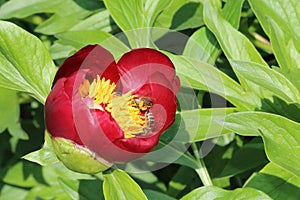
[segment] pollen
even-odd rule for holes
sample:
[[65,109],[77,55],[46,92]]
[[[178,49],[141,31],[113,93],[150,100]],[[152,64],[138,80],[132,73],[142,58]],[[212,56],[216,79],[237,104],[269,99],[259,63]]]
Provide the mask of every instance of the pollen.
[[140,109],[131,105],[132,99],[136,97],[136,95],[131,95],[132,91],[129,92],[121,96],[116,96],[112,99],[111,108],[112,108],[111,113],[112,116],[116,121],[120,127],[124,132],[124,137],[127,138],[131,138],[136,136],[136,135],[141,133],[146,125],[146,121],[145,116],[141,113]]
[[147,121],[145,115],[145,111],[150,106],[140,102],[137,103],[136,100],[139,97],[136,95],[132,95],[132,91],[130,91],[125,94],[121,95],[117,92],[114,92],[116,85],[109,80],[105,80],[105,78],[101,79],[98,75],[91,84],[88,80],[84,80],[82,84],[79,86],[78,91],[84,101],[87,99],[87,105],[92,109],[98,109],[102,111],[106,111],[110,113],[119,126],[124,132],[124,138],[130,138],[135,137],[143,132],[147,125]]
[[98,77],[97,75],[97,79],[94,79],[90,86],[89,91],[89,97],[93,99],[95,104],[99,105],[102,104],[107,104],[111,102],[113,94],[113,90],[114,90],[116,86],[115,83],[111,83],[109,79],[107,80],[105,80],[105,78],[100,79],[99,75]]

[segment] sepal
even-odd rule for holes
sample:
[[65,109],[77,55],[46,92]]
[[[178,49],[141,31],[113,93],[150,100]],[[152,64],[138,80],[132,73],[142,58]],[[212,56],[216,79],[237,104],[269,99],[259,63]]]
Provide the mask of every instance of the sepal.
[[95,174],[103,171],[106,170],[112,166],[112,164],[105,160],[97,156],[92,152],[88,149],[80,145],[76,144],[70,140],[56,137],[57,138],[52,138],[52,141],[55,153],[59,160],[68,168],[73,171],[81,173],[91,174]]

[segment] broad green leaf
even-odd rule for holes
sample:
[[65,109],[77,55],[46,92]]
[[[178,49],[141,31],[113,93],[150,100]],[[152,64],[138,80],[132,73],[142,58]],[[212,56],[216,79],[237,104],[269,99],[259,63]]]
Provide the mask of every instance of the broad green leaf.
[[247,143],[242,147],[241,148],[236,150],[233,155],[231,159],[228,161],[219,177],[232,176],[263,165],[267,163],[268,161],[265,154],[264,150],[264,146],[262,142],[259,138],[256,138],[251,141]]
[[16,187],[9,185],[3,185],[5,186],[1,187],[1,191],[0,191],[1,196],[1,200],[9,200],[16,199],[17,196],[20,199],[25,199],[26,196],[28,192],[29,191],[23,188]]
[[[166,8],[172,4],[174,0],[146,0],[144,3],[143,9],[145,18],[146,22],[147,21],[146,23],[148,27],[152,27],[157,18]],[[159,27],[163,28],[162,26]],[[164,27],[167,28],[169,27]]]
[[268,159],[272,162],[300,177],[300,170],[298,166],[300,165],[300,151],[299,147],[300,143],[300,124],[278,115],[260,112],[241,112],[231,114],[226,117],[225,127],[232,130],[239,134],[246,136],[254,136],[260,135],[263,139],[265,145],[265,149]]
[[[224,53],[229,60],[231,59],[238,60],[255,62],[262,65],[266,67],[268,66],[254,46],[249,40],[246,36],[239,32],[235,29],[224,19],[222,17],[220,13],[221,1],[217,0],[205,0],[204,5],[204,20],[209,29],[213,32],[217,39]],[[254,92],[258,96],[264,98],[269,98],[270,94],[262,90],[256,85],[243,79],[236,71],[234,67],[232,67],[241,84],[245,89],[245,90]]]
[[298,200],[300,195],[300,178],[278,166],[272,163],[270,163],[264,167],[259,173],[255,174],[251,177],[248,180],[244,186],[246,188],[253,188],[258,189],[269,195],[271,198],[276,199],[281,199]]
[[13,124],[18,122],[19,118],[20,111],[19,106],[17,92],[15,91],[10,90],[2,88],[0,88],[0,114],[1,112],[0,121],[0,133],[1,133],[7,128]]
[[63,179],[59,179],[59,182],[63,189],[64,189],[71,199],[93,200],[99,200],[104,199],[103,195],[102,186],[102,182],[97,180],[75,180]]
[[283,75],[299,89],[300,87],[300,83],[299,79],[300,75],[300,69],[293,68],[291,69],[284,69],[276,67],[273,67],[273,69],[277,71],[281,74]]
[[173,176],[171,180],[169,181],[168,186],[167,194],[177,197],[190,183],[196,180],[194,179],[199,179],[198,176],[195,171],[187,167],[183,166],[181,166]]
[[[167,0],[169,1],[163,0],[159,0],[162,1],[168,2],[168,4],[159,14],[155,20],[154,24],[153,25],[154,27],[165,28],[170,28],[173,18],[174,14],[188,1],[184,0]],[[151,0],[147,0],[147,2],[151,3]]]
[[[184,50],[183,55],[212,64],[214,63],[221,52],[221,50],[215,37],[206,27],[203,27],[195,32],[195,33],[191,35],[190,39],[188,41]],[[225,5],[221,13],[224,19],[226,19],[234,28],[238,28],[239,23],[240,19],[242,5],[245,0],[229,0]]]
[[159,199],[163,200],[161,199],[166,200],[175,200],[175,198],[169,196],[163,193],[152,190],[146,189],[148,190],[143,190],[148,199],[151,199],[149,200],[154,199],[152,200],[156,199],[159,200]]
[[[96,30],[85,30],[83,31],[70,31],[56,35],[56,36],[59,40],[58,41],[59,44],[63,44],[65,45],[74,47],[76,51],[89,44],[99,44],[103,47],[105,48],[113,54],[115,58],[122,57],[120,56],[129,51],[129,48],[117,38],[110,34],[102,31]],[[62,50],[64,50],[63,47]]]
[[124,1],[120,0],[111,1],[107,0],[104,0],[105,5],[106,7],[109,11],[113,18],[120,28],[124,31],[130,30],[132,29],[145,28],[147,24],[147,20],[143,12],[143,1],[141,0]]
[[293,36],[300,37],[300,2],[297,0],[278,0],[275,2],[272,0],[249,0],[251,7],[265,31],[268,35],[270,34],[269,19],[273,19],[278,25],[283,30],[289,30],[284,33]]
[[115,32],[118,28],[116,24],[111,19],[111,17],[107,9],[101,9],[101,10],[88,17],[81,21],[70,29],[70,31],[74,31],[93,30],[99,30],[105,32]]
[[220,11],[220,1],[210,0],[205,0],[204,5],[204,20],[209,29],[213,32],[217,39],[225,54],[228,59],[232,59],[257,62],[261,64],[267,66],[267,65],[259,53],[255,48],[251,42],[241,33],[237,31],[234,27],[221,16]]
[[[103,0],[106,6],[112,17],[116,23],[123,31],[125,33],[132,48],[145,47],[153,47],[155,46],[152,40],[152,30],[153,24],[155,20],[163,10],[167,9],[169,1],[161,0],[153,0],[149,1],[139,0],[126,1],[120,0],[111,1],[107,0]],[[164,29],[162,32],[166,32]]]
[[[223,134],[232,133],[228,129],[224,129],[222,123],[227,115],[236,111],[234,108],[213,108],[211,109],[198,109],[187,111],[181,111],[180,116],[183,124],[179,128],[177,134],[180,134],[176,140],[182,141],[186,141],[187,136],[183,136],[187,131],[189,138],[187,139],[191,142],[202,141],[210,138],[217,137]],[[182,131],[184,134],[181,134]]]
[[260,64],[252,62],[248,62],[231,60],[231,63],[234,67],[237,72],[246,80],[254,83],[268,90],[272,93],[288,102],[295,102],[300,103],[300,90],[283,75],[275,70],[266,67]]
[[39,164],[43,166],[48,166],[53,164],[59,162],[54,152],[53,146],[52,144],[50,135],[46,132],[45,135],[45,142],[42,148],[41,149],[30,153],[22,157],[22,158]]
[[209,64],[190,58],[171,54],[167,54],[174,64],[177,72],[181,80],[181,85],[188,87],[191,87],[195,89],[202,90],[217,94],[221,96],[229,101],[234,105],[240,109],[252,109],[260,104],[260,99],[252,94],[254,93],[244,91],[240,85],[224,73],[219,70],[215,67]]
[[150,16],[146,17],[144,13],[143,4],[142,0],[133,0],[129,1],[117,0],[113,1],[109,0],[104,0],[105,5],[108,10],[113,18],[120,28],[124,31],[127,36],[130,43],[133,48],[149,46],[150,39],[148,38],[150,37],[148,29],[144,29],[149,26],[148,21]]
[[216,187],[212,186],[204,187],[198,188],[189,193],[182,198],[180,199],[183,200],[200,200],[198,199],[205,200],[242,200],[246,199],[257,200],[272,200],[269,196],[262,192],[258,190],[251,188],[241,188],[230,191],[231,190],[226,190]]
[[262,101],[262,105],[259,109],[259,111],[261,111],[275,114],[280,115],[289,119],[297,122],[300,123],[300,104],[296,103],[288,103],[281,99],[274,96],[273,99],[274,100],[264,99]]
[[42,199],[46,199],[65,200],[72,200],[66,193],[63,189],[59,184],[48,186],[40,184],[40,185],[37,186],[32,188],[28,193],[26,196],[25,200]]
[[19,0],[10,0],[0,7],[0,18],[3,19],[8,19],[14,17],[19,18],[23,18],[31,15],[36,13],[49,12],[53,12],[64,7],[67,4],[63,4],[64,2],[65,1],[55,0],[50,1],[46,0],[25,0],[27,1]]
[[187,3],[178,10],[173,17],[171,29],[176,30],[183,30],[192,28],[196,28],[201,26],[204,24],[203,19],[202,12],[203,14],[203,5],[199,3]]
[[8,184],[9,184],[21,187],[31,187],[36,186],[41,183],[45,184],[45,180],[43,179],[43,175],[41,170],[41,166],[37,165],[37,164],[26,161],[22,161],[9,168],[8,172],[5,174],[3,178],[1,176],[2,181]]
[[68,15],[64,14],[62,15],[59,13],[55,14],[39,25],[35,30],[37,32],[49,35],[51,35],[67,31],[82,21],[83,19],[91,14],[91,12],[89,11],[84,10],[80,8],[76,8],[78,9],[73,9],[73,12],[69,13]]
[[142,160],[149,161],[164,163],[175,163],[193,168],[194,169],[198,168],[198,165],[194,157],[188,152],[186,147],[185,144],[178,142],[173,142],[169,144],[162,140],[160,140],[159,143],[154,150],[150,153],[142,157]]
[[300,69],[300,62],[299,64],[300,56],[300,51],[299,47],[297,50],[297,48],[300,44],[300,39],[298,43],[288,34],[284,34],[288,31],[286,31],[280,27],[279,26],[274,20],[270,19],[269,18],[270,24],[270,33],[269,35],[274,52],[275,55],[278,62],[281,67],[281,68],[288,69],[296,68]]
[[103,174],[104,179],[103,188],[104,195],[105,199],[115,200],[124,199],[137,199],[141,200],[145,199],[146,200],[147,198],[137,183],[135,183],[133,179],[125,172],[121,170],[117,169],[113,170]]
[[27,92],[43,104],[50,91],[52,82],[56,69],[54,64],[47,50],[40,40],[34,36],[17,26],[9,22],[0,21],[0,64],[1,68],[0,75],[0,87]]
[[193,33],[190,37],[184,49],[183,55],[187,57],[193,58],[193,59],[205,62],[210,64],[214,64],[219,55],[220,55],[221,51],[217,41],[212,33],[205,27],[203,27]]
[[3,88],[0,87],[0,114],[1,112],[0,121],[0,133],[2,133],[6,128],[12,136],[10,140],[11,148],[12,146],[12,151],[15,152],[17,144],[20,139],[25,140],[29,139],[27,134],[21,127],[20,120],[19,122],[20,111],[17,92],[15,91]]

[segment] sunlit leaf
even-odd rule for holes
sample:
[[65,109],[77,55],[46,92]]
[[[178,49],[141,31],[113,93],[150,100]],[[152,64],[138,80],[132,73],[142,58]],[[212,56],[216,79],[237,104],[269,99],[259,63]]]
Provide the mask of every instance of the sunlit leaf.
[[278,115],[260,112],[241,112],[239,113],[234,113],[227,116],[225,124],[225,127],[232,130],[239,134],[247,136],[255,136],[259,135],[263,138],[265,149],[268,159],[278,165],[292,173],[300,177],[300,170],[298,166],[300,165],[300,151],[299,147],[300,143],[300,124]]
[[204,187],[198,188],[189,193],[182,198],[180,199],[183,200],[199,200],[197,199],[206,200],[242,200],[246,199],[257,200],[272,200],[269,196],[262,192],[258,190],[250,188],[242,188],[236,189],[231,191],[212,186]]
[[300,194],[300,189],[299,191],[300,183],[300,178],[278,166],[272,163],[270,163],[267,165],[258,173],[254,175],[248,180],[244,186],[244,187],[249,188],[255,188],[260,190],[267,194],[274,199],[291,199],[296,200],[299,198]]
[[0,21],[0,64],[1,68],[0,75],[0,86],[5,88],[27,92],[43,104],[46,98],[49,93],[56,68],[47,50],[40,40],[26,31],[15,25],[8,22]]
[[266,89],[270,92],[287,101],[288,102],[296,102],[300,103],[300,92],[298,88],[292,83],[283,75],[272,69],[264,67],[265,66],[252,62],[248,62],[238,61],[232,60],[231,62],[234,67],[239,74],[245,79],[250,82],[253,82],[261,87]]
[[124,199],[137,199],[141,200],[145,199],[146,200],[147,198],[137,183],[135,183],[133,179],[125,172],[121,170],[116,169],[111,171],[104,174],[103,173],[104,180],[103,187],[104,195],[105,199],[115,200]]

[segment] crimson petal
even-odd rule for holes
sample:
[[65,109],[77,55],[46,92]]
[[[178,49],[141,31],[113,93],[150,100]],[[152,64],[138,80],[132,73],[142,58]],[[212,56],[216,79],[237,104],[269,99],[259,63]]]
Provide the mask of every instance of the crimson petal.
[[71,140],[80,145],[83,144],[76,132],[72,114],[72,106],[71,99],[65,91],[64,86],[65,88],[65,84],[66,78],[61,78],[63,79],[58,80],[51,92],[46,101],[45,108],[45,120],[47,129],[53,137],[60,137]]
[[123,93],[127,92],[134,88],[138,89],[144,85],[150,75],[156,72],[159,72],[165,76],[172,84],[172,88],[177,91],[179,87],[178,79],[175,75],[175,70],[174,66],[168,57],[160,52],[156,50],[147,48],[139,48],[141,49],[136,49],[129,52],[123,55],[117,64],[120,75],[123,88]]
[[115,61],[111,53],[102,47],[98,45],[88,45],[80,50],[72,56],[65,60],[61,66],[58,70],[54,79],[53,84],[58,80],[63,77],[67,77],[71,76],[75,72],[76,72],[80,69],[89,69],[92,76],[96,78],[96,75],[100,75],[102,77],[106,77],[107,79],[111,79],[111,81],[116,82],[119,80],[118,72]]

